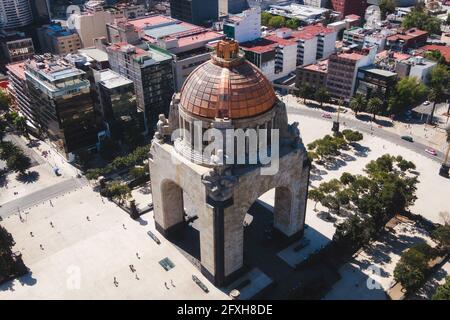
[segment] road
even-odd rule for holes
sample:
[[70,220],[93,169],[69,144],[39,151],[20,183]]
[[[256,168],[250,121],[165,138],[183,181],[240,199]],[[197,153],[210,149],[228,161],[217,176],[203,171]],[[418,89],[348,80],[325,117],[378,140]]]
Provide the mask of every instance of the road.
[[89,183],[85,178],[70,178],[72,179],[65,180],[49,187],[37,191],[32,193],[25,196],[5,203],[0,206],[0,217],[4,218],[17,213],[19,209],[21,211],[33,206],[57,197],[81,187]]
[[[441,163],[444,156],[443,152],[436,150],[438,156],[433,156],[423,151],[429,146],[416,142],[409,142],[401,139],[399,135],[379,127],[375,124],[364,122],[360,120],[346,118],[340,121],[341,123],[341,131],[343,128],[342,123],[345,122],[346,126],[364,133],[369,134],[373,133],[373,135],[406,148],[417,153],[419,153],[437,162]],[[328,119],[322,117],[323,110],[318,109],[314,109],[306,107],[288,107],[288,114],[295,114],[322,120],[330,122],[330,134],[333,120],[336,118]]]

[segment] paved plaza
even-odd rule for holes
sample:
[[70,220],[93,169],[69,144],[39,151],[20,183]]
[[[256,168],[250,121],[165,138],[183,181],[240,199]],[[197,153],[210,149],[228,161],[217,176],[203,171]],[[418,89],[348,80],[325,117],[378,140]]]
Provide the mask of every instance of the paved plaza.
[[[14,237],[16,244],[14,249],[21,252],[25,263],[31,270],[30,274],[0,287],[0,299],[185,299],[227,299],[228,295],[211,285],[174,245],[155,232],[152,212],[142,215],[141,220],[135,221],[113,203],[103,199],[87,185],[81,184],[71,191],[22,210],[23,223],[16,213],[4,218],[2,224]],[[364,133],[364,140],[359,143],[366,148],[364,152],[349,151],[345,161],[339,161],[338,166],[327,169],[320,166],[318,171],[312,173],[311,185],[316,188],[321,182],[338,177],[344,172],[361,173],[366,164],[384,154],[400,155],[416,164],[419,174],[418,199],[411,209],[413,213],[422,215],[433,222],[442,222],[441,212],[450,212],[448,197],[450,181],[437,175],[440,163],[425,155],[404,147],[398,137],[398,143],[384,140],[376,136]],[[277,255],[289,265],[294,265],[330,241],[335,231],[334,223],[323,220],[319,213],[327,210],[317,204],[318,212],[313,211],[314,203],[308,200],[305,236],[311,242],[301,250],[294,250],[295,244],[280,251]],[[344,282],[338,283],[328,297],[350,298],[355,297],[375,297],[354,289],[355,283],[366,283],[368,275],[367,264],[349,263],[340,270]],[[291,113],[288,118],[290,122],[297,121],[305,144],[330,133],[331,124],[329,120]],[[47,177],[52,166],[44,163],[36,167],[42,178],[35,182],[34,190],[45,190],[61,181],[72,179],[76,171],[65,174],[64,178]],[[381,282],[384,289],[391,279],[392,266],[400,252],[396,252],[389,265],[384,267],[389,275]],[[208,287],[210,291],[207,295],[191,279],[193,274],[200,278]],[[176,266],[166,272],[158,262],[167,256]],[[18,197],[28,197],[24,194],[29,186],[20,184],[10,177],[10,186],[17,184],[17,188],[21,188]],[[273,205],[274,193],[269,191],[259,199],[266,202],[268,207]],[[140,203],[146,205],[146,190],[136,190]],[[150,230],[157,234],[162,242],[159,246],[146,234]],[[11,195],[1,188],[1,198],[12,200]],[[411,236],[412,231],[405,230],[405,236]],[[377,292],[377,297],[382,298],[384,293]],[[394,241],[393,250],[399,250]],[[135,272],[130,271],[130,265],[134,266]],[[387,251],[382,251],[386,256],[391,254]],[[118,283],[116,288],[114,277]]]

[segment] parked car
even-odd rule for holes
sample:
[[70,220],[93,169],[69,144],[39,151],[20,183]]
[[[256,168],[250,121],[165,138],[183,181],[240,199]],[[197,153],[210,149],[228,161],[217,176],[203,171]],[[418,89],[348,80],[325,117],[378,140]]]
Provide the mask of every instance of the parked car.
[[325,118],[330,119],[333,117],[328,113],[322,113],[322,117]]
[[413,138],[410,136],[401,136],[401,140],[402,139],[409,142],[414,142]]
[[437,154],[437,153],[434,149],[428,148],[424,150],[426,151],[424,152],[426,152],[434,156],[438,155]]
[[430,100],[429,102],[428,100],[424,102],[424,103],[422,104],[426,106],[430,104]]

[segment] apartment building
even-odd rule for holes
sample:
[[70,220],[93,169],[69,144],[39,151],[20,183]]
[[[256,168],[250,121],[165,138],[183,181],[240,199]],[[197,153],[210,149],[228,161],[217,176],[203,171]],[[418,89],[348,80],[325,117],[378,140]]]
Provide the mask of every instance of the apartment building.
[[328,59],[320,60],[315,63],[304,66],[300,66],[297,68],[296,81],[296,87],[299,88],[303,85],[306,84],[310,85],[313,89],[318,89],[322,87],[326,87],[327,82],[328,68]]
[[45,52],[60,55],[64,55],[77,52],[81,47],[81,40],[79,35],[75,31],[65,28],[58,24],[52,24],[50,25],[46,25],[40,28],[38,28],[37,32],[41,48],[45,48]]
[[90,91],[90,83],[85,77],[85,72],[77,68],[63,58],[49,54],[45,54],[40,56],[36,56],[32,59],[25,62],[24,71],[29,95],[33,111],[30,115],[35,117],[31,120],[38,125],[38,129],[43,135],[47,136],[61,154],[71,162],[74,158],[74,151],[95,146],[98,131],[97,120]]
[[9,79],[8,90],[13,98],[14,102],[20,113],[26,117],[27,121],[27,125],[36,133],[39,126],[36,120],[38,116],[37,111],[34,107],[33,109],[27,86],[27,83],[25,75],[25,61],[20,61],[18,62],[11,63],[6,66],[8,79]]
[[224,34],[229,38],[234,39],[240,43],[245,42],[252,41],[261,37],[261,11],[260,7],[255,7],[250,9],[246,10],[239,14],[230,15],[224,20],[223,29]]
[[21,32],[5,31],[3,30],[0,34],[1,59],[4,64],[8,63],[26,60],[31,57],[35,54],[35,50],[33,40]]
[[172,55],[166,51],[154,46],[149,46],[147,51],[126,43],[116,43],[106,48],[108,55],[111,69],[134,82],[134,88],[137,99],[137,104],[139,109],[144,112],[146,131],[152,132],[158,120],[158,115],[162,113],[168,115],[169,107],[172,96],[174,92],[173,84],[172,65]]
[[359,68],[373,64],[375,57],[377,48],[375,46],[359,52],[346,52],[333,54],[329,57],[327,81],[327,89],[333,97],[342,99],[347,102],[351,99],[355,90],[355,87],[357,72]]

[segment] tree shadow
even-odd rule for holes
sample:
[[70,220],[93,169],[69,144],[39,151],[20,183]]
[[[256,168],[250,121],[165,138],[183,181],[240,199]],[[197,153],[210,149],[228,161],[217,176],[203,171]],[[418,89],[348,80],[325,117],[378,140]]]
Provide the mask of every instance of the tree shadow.
[[319,181],[323,180],[322,176],[321,175],[317,175],[311,174],[310,176],[310,180],[315,181]]
[[347,162],[354,161],[357,159],[351,155],[345,153],[341,153],[340,157],[342,160]]
[[146,186],[147,187],[142,187],[137,191],[140,193],[146,195],[151,194],[151,188]]
[[378,125],[380,125],[384,127],[393,127],[393,122],[383,119],[376,119],[374,122]]
[[36,182],[39,178],[40,174],[36,171],[29,171],[23,174],[19,174],[16,178],[16,180],[22,183],[26,183],[28,184]]
[[324,167],[328,170],[336,171],[337,170],[344,166],[348,165],[347,164],[346,162],[338,158],[334,158],[333,160],[328,162],[324,164]]
[[354,154],[359,157],[367,157],[368,153],[372,150],[368,147],[360,145],[362,144],[357,143],[353,143],[352,145],[354,150]]
[[30,139],[28,143],[26,145],[31,148],[40,146],[41,143],[40,140],[36,139]]
[[3,171],[0,171],[0,188],[5,187],[8,185],[8,178],[5,171],[1,170]]

